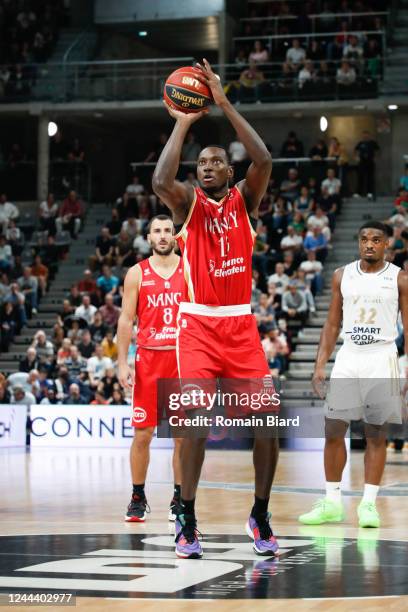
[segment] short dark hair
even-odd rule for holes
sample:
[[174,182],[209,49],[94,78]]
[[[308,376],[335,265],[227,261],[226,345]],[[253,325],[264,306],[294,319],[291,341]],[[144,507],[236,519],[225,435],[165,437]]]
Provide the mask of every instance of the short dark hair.
[[171,217],[165,214],[158,214],[160,215],[156,215],[150,219],[150,220],[147,227],[147,234],[149,234],[151,230],[151,228],[153,221],[157,220],[164,221],[168,221],[166,220],[173,222]]
[[223,150],[227,159],[228,163],[230,163],[230,159],[229,154],[227,150],[223,145],[217,144],[209,144],[202,148],[199,155],[200,155],[202,151],[208,148],[217,148]]
[[362,230],[367,229],[376,229],[384,233],[385,236],[389,237],[393,235],[393,231],[391,227],[388,225],[382,222],[373,220],[374,221],[367,221],[359,228],[359,232],[358,233],[360,234]]

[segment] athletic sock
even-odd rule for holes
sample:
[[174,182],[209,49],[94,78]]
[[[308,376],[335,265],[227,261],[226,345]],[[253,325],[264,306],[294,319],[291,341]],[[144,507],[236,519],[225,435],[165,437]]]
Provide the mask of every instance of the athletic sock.
[[179,484],[174,484],[174,491],[173,496],[175,500],[180,500],[181,494],[181,485]]
[[144,492],[145,483],[141,483],[143,484],[133,484],[133,495],[135,495],[142,499],[145,498],[145,490]]
[[327,482],[326,480],[326,499],[337,503],[341,503],[341,482]]
[[195,498],[188,500],[181,498],[181,501],[182,513],[186,515],[195,515]]
[[361,500],[364,502],[369,502],[374,503],[376,502],[376,498],[379,490],[379,486],[370,484],[365,484],[364,487],[363,499]]
[[255,495],[254,497],[255,501],[251,511],[251,516],[254,517],[261,515],[266,513],[268,509],[269,499],[269,497],[264,499],[260,498],[259,498]]

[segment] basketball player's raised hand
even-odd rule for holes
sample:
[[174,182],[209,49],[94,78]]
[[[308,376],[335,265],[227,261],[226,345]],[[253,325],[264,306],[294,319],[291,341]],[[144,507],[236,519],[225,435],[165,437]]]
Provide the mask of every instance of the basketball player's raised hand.
[[320,399],[324,399],[326,395],[326,391],[327,391],[325,379],[326,379],[326,374],[324,368],[319,368],[314,371],[312,381],[312,385],[313,389]]
[[132,389],[134,382],[134,369],[130,368],[131,367],[127,364],[119,364],[118,369],[118,379],[120,384],[123,389]]
[[167,109],[171,117],[172,117],[177,121],[181,122],[188,125],[191,125],[198,120],[208,114],[208,109],[203,110],[195,113],[185,113],[177,110],[172,107],[163,100],[163,102]]
[[214,73],[208,61],[204,57],[203,61],[203,65],[197,63],[196,66],[202,71],[203,75],[203,82],[210,88],[214,101],[216,105],[221,105],[226,102],[229,102],[225,94],[221,83],[220,78],[216,73]]

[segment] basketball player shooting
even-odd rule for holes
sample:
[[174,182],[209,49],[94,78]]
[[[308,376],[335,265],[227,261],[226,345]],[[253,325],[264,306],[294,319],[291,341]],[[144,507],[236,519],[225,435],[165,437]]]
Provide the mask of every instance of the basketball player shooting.
[[309,525],[344,521],[344,510],[341,498],[341,478],[347,459],[344,437],[352,420],[363,420],[367,444],[364,458],[365,478],[363,498],[358,507],[358,522],[360,527],[380,527],[380,517],[376,507],[376,498],[386,461],[386,427],[388,423],[401,423],[401,410],[402,402],[399,383],[398,355],[395,341],[398,335],[397,326],[398,311],[401,310],[405,344],[405,354],[408,354],[408,274],[393,264],[385,261],[384,256],[388,243],[387,227],[382,223],[370,220],[359,229],[359,259],[334,272],[332,283],[332,298],[327,319],[322,331],[314,370],[313,383],[316,392],[323,398],[325,394],[325,367],[335,347],[342,322],[343,345],[338,352],[331,375],[330,387],[326,402],[324,465],[326,480],[326,496],[318,501],[310,512],[300,515],[299,522]]
[[[174,253],[175,242],[173,221],[166,215],[158,215],[151,220],[148,228],[147,239],[153,251],[152,256],[135,265],[128,270],[125,279],[121,313],[118,323],[118,374],[120,384],[125,388],[132,388],[133,419],[134,435],[130,452],[130,463],[133,486],[132,497],[124,519],[129,522],[144,522],[149,508],[145,493],[145,483],[149,460],[149,450],[155,427],[160,419],[158,402],[157,381],[164,378],[178,378],[176,354],[176,319],[180,301],[186,299],[185,284],[181,258]],[[180,453],[181,439],[175,438],[173,458],[174,482],[174,492],[169,511],[169,520],[175,520],[175,509],[180,497]],[[135,368],[129,367],[127,356],[136,315],[138,324],[137,339],[137,351]]]
[[[178,327],[178,365],[180,379],[262,379],[270,374],[260,340],[255,318],[251,313],[252,255],[259,205],[266,191],[271,172],[272,162],[270,154],[259,136],[226,98],[219,79],[205,59],[201,68],[202,79],[211,90],[214,101],[232,125],[252,161],[244,180],[232,187],[233,173],[226,150],[221,146],[208,146],[200,152],[197,162],[198,188],[176,180],[183,142],[193,123],[205,115],[206,110],[195,114],[185,114],[168,106],[168,112],[176,121],[173,131],[158,161],[153,177],[153,190],[172,212],[184,264],[189,300],[180,304]],[[255,471],[255,501],[247,523],[247,533],[252,538],[255,553],[269,556],[277,553],[278,545],[271,528],[268,507],[270,493],[278,457],[278,443],[276,439],[259,437],[254,431],[253,459]],[[202,556],[202,548],[197,536],[195,509],[195,499],[205,452],[205,438],[191,439],[185,438],[182,447],[182,500],[181,511],[176,520],[176,554],[182,558],[198,558]]]

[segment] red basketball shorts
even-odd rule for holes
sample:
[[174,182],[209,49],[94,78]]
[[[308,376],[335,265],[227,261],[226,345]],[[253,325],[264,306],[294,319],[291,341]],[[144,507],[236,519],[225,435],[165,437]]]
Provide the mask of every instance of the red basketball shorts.
[[[181,304],[178,319],[177,355],[179,376],[183,385],[188,384],[188,379],[194,379],[206,392],[212,393],[216,386],[216,379],[223,379],[222,384],[226,391],[233,389],[242,392],[246,386],[230,379],[250,379],[248,392],[259,391],[265,385],[265,377],[270,377],[270,372],[260,339],[255,317],[251,314],[249,305],[213,308],[196,304]],[[213,311],[222,315],[211,316]],[[228,316],[222,316],[225,311]]]
[[138,347],[135,366],[135,384],[133,390],[133,404],[132,426],[137,428],[154,427],[160,422],[161,415],[166,406],[158,405],[158,384],[159,379],[178,378],[176,352],[176,350],[157,350]]

